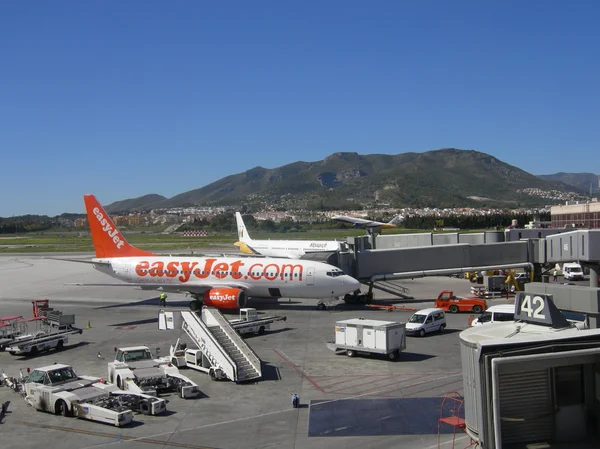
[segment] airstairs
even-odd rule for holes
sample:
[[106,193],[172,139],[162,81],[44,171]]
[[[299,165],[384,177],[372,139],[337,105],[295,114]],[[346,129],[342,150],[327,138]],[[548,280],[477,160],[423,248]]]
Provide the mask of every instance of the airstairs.
[[262,377],[261,362],[257,355],[235,330],[227,319],[215,308],[203,307],[201,315],[190,311],[181,311],[183,321],[182,328],[207,358],[214,367],[221,369],[229,380],[237,382],[244,382],[258,379]]
[[378,282],[373,282],[372,287],[385,292],[399,297],[405,299],[414,299],[414,297],[409,295],[410,289],[388,281],[376,281]]

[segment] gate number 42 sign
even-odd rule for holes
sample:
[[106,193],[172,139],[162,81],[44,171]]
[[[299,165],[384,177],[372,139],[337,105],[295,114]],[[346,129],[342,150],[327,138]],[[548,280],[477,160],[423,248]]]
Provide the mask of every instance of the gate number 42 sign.
[[547,325],[557,328],[569,327],[570,324],[558,309],[552,300],[553,296],[549,294],[536,294],[524,292],[518,292],[515,301],[515,321],[530,322],[528,323]]

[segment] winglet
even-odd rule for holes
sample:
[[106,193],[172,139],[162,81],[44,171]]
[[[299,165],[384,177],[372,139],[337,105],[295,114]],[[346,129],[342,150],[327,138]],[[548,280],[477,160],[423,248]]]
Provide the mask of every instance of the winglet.
[[85,194],[84,198],[90,231],[97,258],[110,258],[125,257],[148,256],[153,256],[154,254],[137,248],[129,244],[106,212],[99,203],[93,194]]

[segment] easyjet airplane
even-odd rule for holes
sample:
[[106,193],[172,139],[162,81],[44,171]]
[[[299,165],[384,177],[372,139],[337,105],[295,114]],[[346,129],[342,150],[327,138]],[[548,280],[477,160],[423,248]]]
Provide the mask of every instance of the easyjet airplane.
[[234,244],[240,248],[241,253],[275,257],[298,258],[307,253],[314,252],[331,252],[338,251],[344,243],[335,241],[320,241],[298,240],[253,240],[249,235],[240,213],[236,211],[236,218],[239,241]]
[[231,257],[180,257],[160,256],[137,248],[129,244],[93,195],[83,195],[96,257],[91,262],[97,270],[125,282],[116,284],[74,284],[98,286],[121,286],[128,285],[150,290],[160,290],[170,292],[187,292],[206,305],[224,309],[234,309],[246,306],[247,297],[294,297],[319,299],[320,309],[324,299],[343,296],[360,288],[359,282],[335,266],[319,262],[275,258]]

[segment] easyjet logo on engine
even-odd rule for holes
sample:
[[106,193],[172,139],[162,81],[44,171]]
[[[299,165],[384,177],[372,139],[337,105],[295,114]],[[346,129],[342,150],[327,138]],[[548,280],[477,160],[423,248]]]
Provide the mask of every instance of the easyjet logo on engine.
[[135,267],[135,273],[140,277],[148,276],[153,277],[177,278],[180,282],[185,283],[193,277],[197,279],[206,279],[210,276],[221,279],[245,280],[249,279],[256,280],[265,279],[271,281],[278,279],[292,281],[302,281],[304,267],[300,264],[254,263],[244,270],[245,264],[243,260],[236,260],[232,262],[226,262],[213,258],[207,258],[194,261],[141,261]]
[[213,301],[231,301],[236,299],[236,295],[218,294],[211,293],[208,298]]
[[124,240],[120,236],[118,230],[112,226],[109,222],[103,215],[98,208],[99,207],[94,207],[93,212],[101,226],[103,231],[110,237],[115,244],[118,250],[125,244]]

